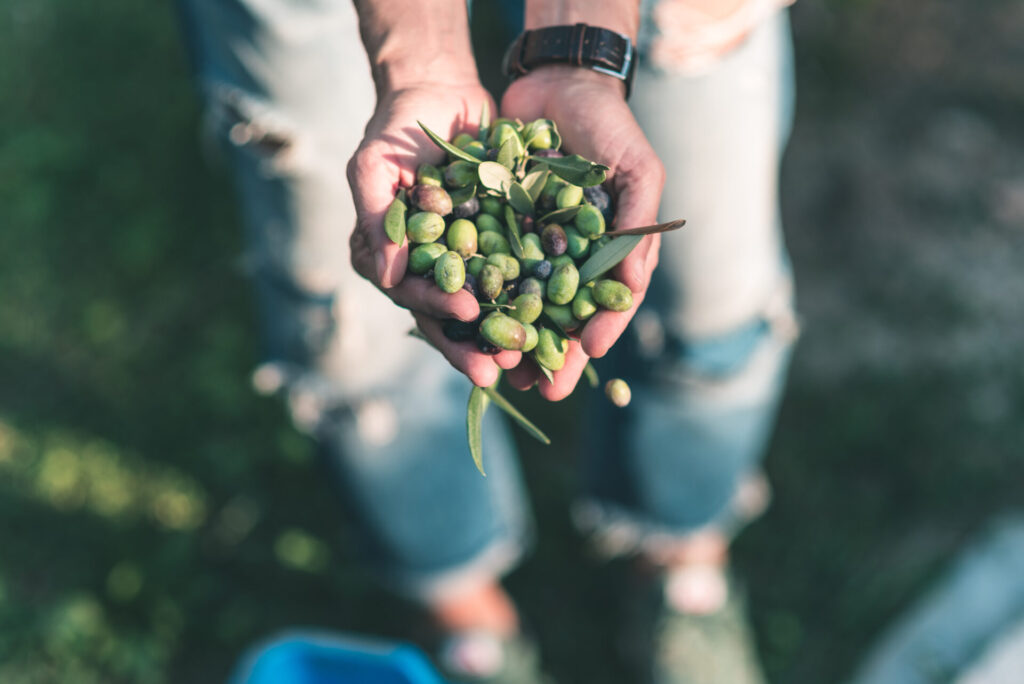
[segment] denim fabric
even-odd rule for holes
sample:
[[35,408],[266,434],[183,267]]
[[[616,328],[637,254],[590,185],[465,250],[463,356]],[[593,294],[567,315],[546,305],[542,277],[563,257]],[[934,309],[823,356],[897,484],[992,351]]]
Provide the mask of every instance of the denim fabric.
[[[205,100],[209,133],[225,151],[236,178],[247,236],[245,262],[255,284],[267,361],[253,376],[258,390],[284,392],[297,425],[315,436],[379,576],[400,592],[425,601],[511,569],[530,541],[531,521],[518,467],[506,427],[494,410],[485,424],[485,479],[477,474],[465,445],[464,410],[470,384],[427,345],[407,335],[412,319],[351,270],[347,240],[355,217],[344,171],[373,108],[374,92],[351,3],[332,0],[179,0],[196,76]],[[674,538],[726,518],[737,484],[760,460],[781,386],[793,330],[788,269],[778,226],[776,192],[777,163],[789,121],[788,27],[780,14],[703,77],[682,77],[640,67],[633,107],[669,170],[663,215],[688,218],[690,226],[664,240],[658,278],[637,321],[635,338],[624,339],[623,374],[634,383],[634,407],[601,422],[616,449],[589,450],[583,479],[588,493],[579,519],[593,531],[624,530],[638,549],[651,539]]]
[[790,270],[779,225],[777,187],[779,158],[789,131],[793,94],[788,17],[782,11],[756,29],[744,42],[701,76],[680,75],[648,67],[639,70],[631,106],[666,168],[667,180],[661,208],[662,219],[686,217],[689,225],[663,239],[659,265],[650,292],[632,327],[635,339],[616,348],[616,368],[633,386],[633,401],[625,412],[605,412],[584,469],[585,500],[576,507],[576,519],[608,553],[635,551],[712,526],[732,534],[743,516],[731,504],[743,481],[755,477],[784,383],[791,346],[796,334]]

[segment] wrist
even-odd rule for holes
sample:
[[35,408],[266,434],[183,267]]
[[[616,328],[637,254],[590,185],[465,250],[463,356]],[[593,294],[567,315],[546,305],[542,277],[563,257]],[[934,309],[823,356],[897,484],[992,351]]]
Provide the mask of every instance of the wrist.
[[626,98],[626,86],[625,82],[615,77],[586,68],[564,64],[551,64],[537,67],[517,80],[543,89],[567,90],[578,87],[590,90],[605,90],[619,98]]
[[594,0],[563,0],[559,2],[551,2],[547,0],[527,0],[524,26],[527,31],[545,27],[583,23],[611,30],[629,36],[635,43],[639,24],[639,2],[594,2]]
[[480,87],[479,77],[471,58],[468,64],[446,57],[432,60],[402,59],[384,59],[372,64],[373,79],[379,96],[404,90],[429,88],[438,89],[447,89],[471,87]]
[[448,86],[477,85],[479,81],[470,41],[468,19],[465,3],[448,0],[391,0],[387,2],[355,0],[360,19],[360,30],[367,53],[378,94],[422,86]]

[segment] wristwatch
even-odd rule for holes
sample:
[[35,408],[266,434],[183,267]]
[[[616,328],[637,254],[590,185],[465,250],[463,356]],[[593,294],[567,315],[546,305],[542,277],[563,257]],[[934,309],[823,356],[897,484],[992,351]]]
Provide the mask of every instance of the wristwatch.
[[555,64],[564,64],[587,68],[622,80],[626,86],[626,97],[629,97],[637,63],[633,42],[628,36],[611,30],[578,23],[574,25],[555,26],[523,31],[510,46],[504,57],[503,70],[506,75],[514,79],[542,65]]

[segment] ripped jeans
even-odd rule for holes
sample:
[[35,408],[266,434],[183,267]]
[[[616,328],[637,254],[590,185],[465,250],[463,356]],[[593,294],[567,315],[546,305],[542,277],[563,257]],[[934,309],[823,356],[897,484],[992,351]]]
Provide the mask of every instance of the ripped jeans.
[[[512,441],[499,412],[490,410],[484,427],[486,478],[479,477],[466,447],[464,413],[470,383],[431,348],[408,335],[413,319],[352,271],[347,243],[355,215],[344,171],[374,106],[374,90],[352,3],[340,0],[179,0],[186,36],[206,105],[208,128],[225,147],[239,190],[248,245],[245,261],[255,284],[267,361],[253,375],[257,390],[284,392],[297,425],[315,436],[365,545],[365,555],[382,581],[407,596],[426,602],[502,575],[515,565],[531,542],[532,522]],[[608,553],[657,552],[698,531],[714,528],[730,535],[755,507],[743,487],[755,477],[770,432],[795,332],[791,277],[778,219],[777,174],[791,115],[792,81],[787,16],[777,11],[701,76],[669,73],[641,61],[631,106],[669,173],[661,211],[663,218],[686,217],[687,228],[664,239],[656,279],[636,320],[610,361],[600,364],[631,382],[632,406],[596,419],[590,434],[599,436],[582,457],[581,496],[574,510],[579,525]],[[648,18],[645,34],[658,33]]]

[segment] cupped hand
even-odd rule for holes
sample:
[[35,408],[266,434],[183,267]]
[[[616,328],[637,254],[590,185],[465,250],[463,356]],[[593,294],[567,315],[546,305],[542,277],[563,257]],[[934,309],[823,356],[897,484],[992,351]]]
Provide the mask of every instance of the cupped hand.
[[420,83],[416,87],[379,93],[377,107],[367,126],[363,141],[348,165],[348,175],[358,219],[350,240],[352,265],[359,274],[373,283],[398,305],[412,310],[421,332],[459,370],[466,374],[477,385],[488,386],[496,382],[500,368],[510,368],[518,364],[522,355],[517,352],[504,352],[495,356],[484,355],[472,343],[452,343],[441,333],[441,319],[452,318],[467,321],[476,320],[480,312],[476,299],[466,290],[447,295],[430,280],[418,277],[405,277],[409,251],[408,240],[397,246],[389,240],[384,229],[384,216],[399,187],[409,187],[414,183],[416,170],[420,163],[440,164],[445,154],[432,143],[416,122],[420,121],[447,140],[462,132],[477,134],[480,113],[485,104],[494,112],[493,100],[477,82],[464,85]]
[[[615,227],[623,229],[655,224],[665,177],[664,169],[625,102],[623,84],[610,76],[570,66],[547,66],[536,70],[512,83],[502,98],[501,116],[529,121],[538,118],[547,118],[556,122],[566,151],[610,167],[608,184],[615,200]],[[623,332],[643,300],[658,258],[660,234],[646,237],[612,272],[611,276],[627,285],[633,293],[633,307],[627,312],[600,311],[585,324],[579,342],[571,342],[565,366],[553,374],[554,383],[541,376],[531,362],[525,362],[507,375],[510,383],[523,390],[537,383],[542,396],[550,400],[560,400],[572,392],[581,375],[589,357],[600,357],[606,354]]]

